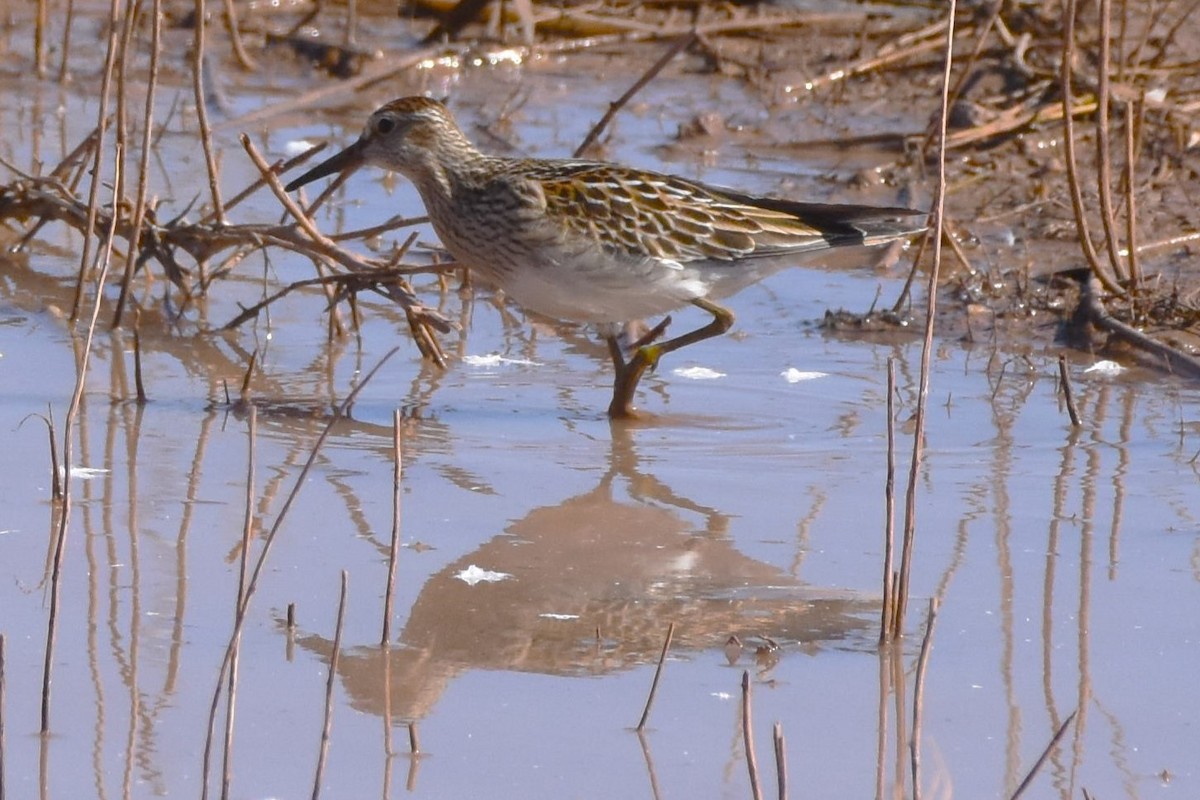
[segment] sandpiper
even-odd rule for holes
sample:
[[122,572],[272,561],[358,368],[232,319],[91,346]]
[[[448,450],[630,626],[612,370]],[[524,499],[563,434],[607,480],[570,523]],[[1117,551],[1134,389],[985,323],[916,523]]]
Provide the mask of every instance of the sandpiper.
[[[715,302],[798,260],[800,254],[841,246],[883,244],[923,230],[922,212],[910,209],[798,202],[748,194],[656,172],[585,160],[508,158],[484,154],[469,141],[443,103],[419,96],[394,100],[373,112],[359,140],[287,184],[288,192],[327,175],[368,164],[398,172],[415,184],[441,242],[457,261],[502,290],[526,310],[564,320],[595,324],[607,343],[616,372],[609,417],[633,416],[635,391],[645,370],[655,368],[663,355],[729,330],[734,314]],[[702,327],[660,342],[669,317],[625,351],[620,334],[624,324],[670,312],[690,303],[712,314],[712,320]]]

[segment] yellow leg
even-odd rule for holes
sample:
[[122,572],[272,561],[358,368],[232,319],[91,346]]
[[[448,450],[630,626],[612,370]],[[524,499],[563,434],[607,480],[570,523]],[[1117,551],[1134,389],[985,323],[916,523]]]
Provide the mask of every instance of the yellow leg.
[[624,359],[619,344],[613,336],[607,340],[616,373],[613,395],[608,411],[610,418],[627,418],[635,416],[633,397],[641,378],[647,369],[654,370],[662,356],[686,346],[725,333],[733,325],[734,315],[727,309],[703,298],[692,300],[694,305],[707,311],[713,315],[712,321],[702,327],[656,345],[651,340],[664,331],[665,325],[656,326],[637,348],[627,363]]

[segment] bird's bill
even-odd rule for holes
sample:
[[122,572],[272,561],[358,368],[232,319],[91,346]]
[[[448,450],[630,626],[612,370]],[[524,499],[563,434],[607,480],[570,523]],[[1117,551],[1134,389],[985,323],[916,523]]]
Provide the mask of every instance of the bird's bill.
[[291,192],[309,183],[332,174],[354,170],[364,163],[363,153],[364,143],[361,139],[312,168],[287,184],[284,190]]

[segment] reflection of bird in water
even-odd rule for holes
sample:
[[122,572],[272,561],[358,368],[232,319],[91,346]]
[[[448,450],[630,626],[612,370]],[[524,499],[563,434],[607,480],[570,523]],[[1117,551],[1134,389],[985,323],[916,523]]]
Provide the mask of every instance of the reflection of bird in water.
[[[876,604],[859,597],[807,587],[781,569],[742,555],[726,533],[728,520],[720,512],[675,495],[669,487],[637,468],[636,452],[628,439],[613,442],[609,470],[594,489],[553,506],[538,508],[429,578],[408,614],[390,662],[392,715],[398,719],[419,719],[429,712],[451,678],[469,669],[509,670],[561,675],[596,675],[657,661],[669,622],[676,624],[672,650],[722,652],[731,634],[750,645],[763,640],[815,649],[873,627]],[[383,712],[383,657],[379,647],[363,647],[344,653],[339,664],[343,679],[356,707],[376,713]],[[457,576],[472,565],[507,576],[502,580],[469,585]],[[302,646],[326,653],[329,641],[311,635],[300,640]]]
[[[750,195],[664,174],[590,161],[504,158],[483,154],[465,136],[444,104],[422,97],[407,97],[388,103],[372,114],[360,139],[288,184],[289,191],[327,175],[368,164],[399,172],[412,181],[443,244],[458,261],[501,288],[526,309],[552,318],[600,325],[617,374],[608,415],[625,418],[633,413],[633,397],[643,373],[656,367],[662,355],[728,331],[734,315],[716,302],[797,261],[802,255],[838,247],[882,244],[902,239],[924,228],[911,220],[925,214],[910,209],[804,203]],[[667,313],[690,304],[710,313],[712,319],[702,327],[662,340],[669,317],[626,351],[619,337],[622,323]]]

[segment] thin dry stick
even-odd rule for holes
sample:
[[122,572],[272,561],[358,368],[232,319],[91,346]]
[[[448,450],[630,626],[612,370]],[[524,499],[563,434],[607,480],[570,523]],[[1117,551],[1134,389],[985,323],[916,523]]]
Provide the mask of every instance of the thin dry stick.
[[1097,95],[1097,124],[1098,186],[1102,222],[1110,265],[1113,273],[1120,280],[1126,277],[1121,258],[1112,198],[1112,156],[1110,147],[1109,111],[1110,107],[1111,17],[1111,0],[1099,0],[1098,9],[1100,17]]
[[48,27],[48,10],[49,0],[37,0],[34,43],[35,55],[35,70],[38,78],[44,78],[47,64],[46,34]]
[[[119,0],[112,0],[110,5],[109,38],[100,92],[100,100],[98,114],[98,132],[92,164],[87,215],[84,232],[84,242],[80,259],[80,269],[70,316],[72,322],[78,319],[83,300],[84,288],[92,255],[92,243],[99,207],[99,190],[102,183],[102,170],[106,133],[110,123],[109,110],[111,83],[116,57],[119,14]],[[117,214],[115,210],[120,206],[119,197],[114,197],[113,208],[114,230]],[[116,179],[120,172],[119,167],[114,176],[114,185],[119,185],[120,181]],[[102,290],[103,281],[98,284]]]
[[337,675],[347,593],[348,571],[342,569],[340,595],[326,689],[324,715],[320,746],[314,779],[312,798],[318,800],[320,794],[321,782],[329,748],[332,728],[333,698]]
[[894,546],[895,532],[894,527],[895,505],[895,436],[894,413],[895,383],[895,359],[889,356],[887,367],[886,433],[887,445],[885,491],[885,532],[880,643],[883,644],[890,640],[894,625]]
[[[263,544],[250,575],[235,624],[235,629],[231,634],[219,672],[209,709],[208,731],[202,756],[202,799],[208,797],[208,777],[211,760],[211,743],[214,735],[216,714],[222,688],[229,668],[236,637],[240,636],[247,612],[273,544],[279,533],[288,514],[307,478],[325,441],[333,428],[345,415],[359,394],[388,360],[397,352],[399,348],[392,348],[380,360],[350,392],[342,403],[337,407],[315,442],[304,465],[301,469],[271,528],[263,539]],[[288,621],[289,637],[294,629],[294,603],[288,605]]]
[[940,273],[944,220],[944,209],[946,190],[946,137],[949,107],[949,89],[953,63],[954,31],[957,5],[955,0],[949,4],[938,138],[938,171],[933,213],[932,258],[927,285],[927,306],[912,450],[907,489],[901,563],[897,585],[897,599],[893,624],[893,637],[897,638],[901,635],[908,597],[916,518],[916,491],[921,465],[929,382],[938,281]]
[[913,800],[919,800],[920,794],[919,769],[920,765],[920,748],[923,700],[924,680],[932,644],[932,637],[939,604],[936,596],[930,599],[925,632],[920,649],[914,680],[912,735],[910,745],[913,791]]
[[57,79],[61,86],[66,83],[69,75],[67,67],[68,61],[68,54],[72,52],[71,39],[71,32],[74,16],[74,0],[67,0],[66,11],[63,17],[63,33],[61,43],[61,55]]
[[207,100],[204,93],[203,74],[206,29],[204,0],[195,0],[194,31],[192,61],[193,78],[192,82],[201,142],[205,160],[213,209],[218,223],[223,225],[227,222],[220,194],[218,170],[212,143],[212,136],[207,111]]
[[140,234],[146,213],[149,178],[149,161],[152,149],[155,97],[158,80],[158,64],[161,47],[162,0],[152,0],[151,39],[140,154],[138,187],[130,230],[129,250],[112,325],[115,329],[121,325],[123,310],[128,297],[139,253]]
[[52,499],[57,502],[63,498],[63,478],[60,472],[60,467],[58,457],[58,450],[55,442],[56,438],[53,413],[53,407],[48,404],[48,414],[47,421],[50,449],[52,477]]
[[742,679],[742,718],[744,746],[753,800],[762,800],[762,794],[759,781],[753,737],[751,697],[751,685],[748,671],[744,669]]
[[257,65],[247,52],[242,41],[235,3],[231,0],[224,0],[224,15],[233,51],[240,67],[244,70],[251,71],[256,69]]
[[1011,796],[1010,800],[1017,800],[1029,786],[1040,769],[1048,758],[1050,753],[1065,733],[1066,729],[1074,720],[1078,710],[1071,713],[1062,723],[1038,759],[1015,791]]
[[144,406],[148,401],[144,386],[142,364],[142,355],[140,341],[140,309],[136,309],[133,329],[134,349],[135,382],[137,403]]
[[600,120],[588,133],[583,141],[573,153],[573,157],[578,158],[592,145],[619,111],[634,95],[648,84],[673,58],[696,42],[698,37],[694,30],[677,39],[672,45],[620,98],[611,104]]
[[674,622],[670,622],[666,635],[647,700],[636,730],[640,732],[645,729],[662,673],[665,661],[673,636]]
[[1058,368],[1065,401],[1070,419],[1073,427],[1079,427],[1081,422],[1074,399],[1073,391],[1065,356],[1061,354],[1058,359]]
[[777,721],[773,728],[773,737],[777,776],[778,796],[779,800],[787,800],[787,777],[786,744],[781,723]]
[[[49,734],[52,673],[58,611],[61,598],[61,578],[70,518],[70,482],[72,455],[72,434],[85,386],[93,339],[103,296],[102,288],[107,277],[110,265],[117,217],[114,213],[100,256],[100,271],[92,312],[86,332],[82,353],[77,370],[76,382],[64,423],[62,454],[63,473],[62,490],[63,503],[56,532],[51,577],[51,586],[43,674],[41,704],[41,732],[44,737]],[[114,160],[114,170],[120,175],[122,155],[118,147]],[[113,196],[114,206],[120,201]]]
[[1138,103],[1132,100],[1125,103],[1125,143],[1126,237],[1127,241],[1125,253],[1128,259],[1129,275],[1131,285],[1136,292],[1141,282],[1141,271],[1138,255],[1136,213],[1136,194],[1135,187],[1137,152],[1135,132]]
[[5,709],[6,681],[5,674],[5,635],[0,632],[0,800],[4,800],[6,794],[5,789]]
[[251,403],[249,407],[248,432],[248,443],[245,508],[239,568],[239,580],[235,608],[235,628],[238,632],[230,656],[229,676],[223,760],[221,798],[225,800],[229,797],[232,774],[233,737],[236,706],[236,694],[239,666],[241,637],[238,616],[243,608],[249,551],[254,529],[254,516],[257,416],[257,407]]
[[1078,237],[1085,257],[1090,267],[1108,291],[1123,297],[1124,292],[1102,266],[1092,241],[1084,207],[1074,140],[1072,76],[1075,51],[1075,24],[1077,9],[1077,0],[1065,0],[1063,40],[1063,52],[1060,71],[1064,125],[1064,147],[1065,163]]
[[390,629],[393,605],[396,570],[400,544],[401,483],[402,473],[401,424],[401,411],[395,408],[393,415],[393,443],[394,461],[393,484],[393,516],[387,578],[385,591],[384,614],[380,646],[387,649],[390,639]]

